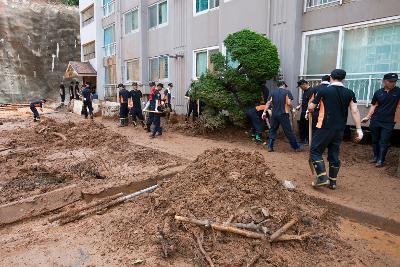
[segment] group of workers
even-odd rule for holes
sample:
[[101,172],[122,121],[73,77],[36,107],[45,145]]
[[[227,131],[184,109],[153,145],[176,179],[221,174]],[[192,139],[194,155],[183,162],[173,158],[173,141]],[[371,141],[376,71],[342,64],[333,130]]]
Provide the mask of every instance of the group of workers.
[[[269,129],[267,148],[269,152],[274,152],[278,128],[282,126],[283,131],[289,141],[290,145],[295,152],[301,152],[309,142],[310,148],[310,167],[317,177],[312,184],[315,187],[327,186],[331,189],[336,189],[336,181],[341,165],[339,153],[347,122],[349,110],[356,128],[355,140],[360,141],[363,137],[362,123],[370,122],[369,126],[372,138],[373,154],[372,162],[378,167],[384,166],[386,155],[390,146],[390,137],[397,121],[400,110],[400,88],[395,85],[399,76],[395,73],[385,74],[383,78],[383,88],[374,93],[370,109],[367,116],[361,120],[355,93],[344,86],[343,82],[346,77],[346,72],[341,69],[335,69],[328,75],[322,77],[321,82],[318,86],[313,87],[305,80],[298,81],[298,86],[302,91],[301,104],[295,107],[293,103],[293,97],[285,81],[278,81],[276,89],[270,92],[265,85],[262,91],[265,102],[248,110],[247,116],[254,130],[256,142],[262,142],[262,134],[266,125]],[[129,112],[132,119],[132,125],[136,127],[139,122],[144,129],[150,133],[152,138],[162,135],[161,118],[166,112],[172,111],[172,94],[173,84],[169,83],[167,89],[163,91],[164,85],[160,83],[151,82],[149,99],[142,111],[142,99],[143,95],[137,82],[133,82],[131,91],[127,91],[124,84],[119,84],[120,120],[120,127],[129,125]],[[82,115],[93,118],[92,95],[89,84],[85,83],[84,87],[81,93],[83,104]],[[298,142],[293,130],[294,115],[290,120],[290,112],[294,112],[301,110],[299,122],[300,142]],[[39,114],[36,108],[43,106],[47,99],[42,99],[31,103],[30,107],[36,122],[39,118]],[[74,87],[71,82],[70,91],[71,100],[80,96],[75,92],[78,82]],[[326,149],[328,150],[328,173],[326,169],[323,154]],[[194,112],[196,103],[192,103],[189,108]],[[145,121],[144,111],[147,115]]]
[[[298,80],[298,86],[302,91],[302,97],[300,106],[293,107],[293,97],[285,81],[279,81],[276,89],[271,92],[265,104],[254,107],[248,111],[247,115],[255,132],[255,141],[261,143],[261,135],[266,124],[269,128],[269,133],[267,145],[268,151],[273,152],[275,148],[274,143],[277,137],[277,132],[280,126],[294,151],[299,152],[310,142],[310,167],[317,177],[312,184],[315,187],[327,186],[331,189],[336,189],[336,181],[341,165],[339,157],[340,146],[343,139],[348,117],[349,109],[356,128],[355,140],[360,141],[363,137],[362,123],[370,122],[369,126],[372,138],[373,154],[372,162],[378,168],[384,166],[386,155],[390,146],[390,137],[397,121],[400,110],[400,88],[395,85],[399,76],[395,73],[389,73],[383,76],[383,88],[375,92],[368,115],[361,120],[355,93],[343,85],[347,73],[341,69],[334,69],[330,75],[323,76],[319,85],[312,88],[306,80]],[[290,111],[294,113],[301,109],[299,122],[300,142],[297,142],[293,129],[293,123],[290,119]],[[327,148],[328,152],[329,171],[326,170],[323,154]]]
[[[129,113],[131,114],[133,126],[137,127],[137,119],[141,123],[142,127],[149,133],[151,138],[162,135],[161,117],[172,112],[172,94],[173,84],[169,82],[168,88],[163,91],[164,85],[161,83],[149,82],[150,89],[150,93],[146,104],[143,110],[142,109],[141,99],[143,95],[137,82],[133,82],[132,85],[132,90],[128,91],[123,83],[118,85],[119,92],[120,114],[120,126],[124,127],[129,125]],[[146,123],[143,113],[144,111],[146,114]],[[150,128],[154,125],[153,129]]]

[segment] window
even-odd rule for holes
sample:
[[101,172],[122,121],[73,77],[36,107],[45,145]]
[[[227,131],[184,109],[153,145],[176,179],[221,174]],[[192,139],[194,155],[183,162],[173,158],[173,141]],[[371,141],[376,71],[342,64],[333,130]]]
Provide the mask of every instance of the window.
[[219,7],[219,0],[195,0],[195,13],[203,13],[211,9]]
[[336,66],[337,57],[338,49],[339,31],[334,31],[336,32],[331,32],[312,35],[308,36],[306,40],[306,67],[304,73],[307,74],[319,74],[330,73]]
[[166,25],[168,22],[168,1],[164,1],[153,5],[149,7],[148,12],[149,10],[149,29],[154,28],[161,25]]
[[114,33],[115,35],[115,29],[114,31],[115,26],[113,25],[105,29],[104,30],[104,43],[105,53],[105,57],[109,57],[115,55],[116,49],[115,38]]
[[126,13],[124,16],[125,24],[125,34],[128,34],[132,32],[138,31],[139,27],[139,17],[138,9]]
[[307,1],[306,3],[306,7],[309,8],[320,6],[333,3],[341,3],[341,0],[305,0]]
[[211,55],[216,53],[220,51],[218,47],[212,47],[206,49],[198,50],[194,52],[194,63],[195,61],[194,68],[195,66],[194,73],[194,78],[198,78],[208,70],[213,71],[213,65],[211,62]]
[[103,0],[103,5],[104,17],[107,17],[113,14],[115,10],[115,1],[113,0]]
[[87,61],[91,59],[95,58],[95,41],[88,43],[83,45],[83,57],[84,61]]
[[139,59],[134,59],[136,60],[127,61],[126,64],[126,81],[139,81],[140,79],[140,73],[139,67],[140,69],[139,63]]
[[333,29],[320,30],[316,32],[305,33],[303,46],[302,71],[303,78],[318,81],[321,74],[328,74],[336,67],[343,68],[347,73],[345,85],[354,91],[359,101],[369,103],[372,97],[373,93],[381,87],[381,80],[383,75],[388,72],[400,72],[400,21],[388,18],[385,19],[338,27]]
[[89,24],[94,21],[94,5],[89,6],[86,10],[82,11],[81,15],[82,21],[82,27],[83,27]]
[[168,56],[160,56],[158,57],[150,58],[149,61],[149,80],[152,81],[156,81],[166,79],[168,79],[169,75],[169,63]]

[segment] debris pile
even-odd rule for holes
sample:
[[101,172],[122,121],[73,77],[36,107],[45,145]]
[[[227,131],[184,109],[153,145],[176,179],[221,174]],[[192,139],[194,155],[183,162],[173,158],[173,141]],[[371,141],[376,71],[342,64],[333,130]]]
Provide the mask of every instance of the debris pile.
[[[128,255],[125,250],[143,250],[147,257],[158,257],[161,262],[169,259],[184,258],[186,262],[200,266],[250,266],[254,264],[261,266],[280,266],[284,265],[309,266],[324,262],[329,263],[342,262],[353,263],[358,261],[351,254],[351,248],[337,237],[337,223],[333,215],[324,208],[319,206],[308,197],[294,190],[286,190],[270,171],[260,153],[246,153],[235,150],[213,149],[202,154],[181,173],[161,184],[161,188],[149,195],[140,197],[136,202],[119,209],[118,220],[112,220],[113,227],[103,232],[110,241],[105,253],[109,251],[121,250],[121,255]],[[133,259],[126,258],[127,263]]]

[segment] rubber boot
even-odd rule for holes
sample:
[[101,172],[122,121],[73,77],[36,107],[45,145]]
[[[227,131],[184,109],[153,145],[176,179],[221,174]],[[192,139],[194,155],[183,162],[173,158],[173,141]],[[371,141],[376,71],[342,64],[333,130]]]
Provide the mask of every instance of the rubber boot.
[[312,184],[313,187],[329,186],[329,179],[326,172],[324,160],[319,160],[321,161],[314,161],[313,164],[315,171],[315,172],[317,175],[316,179]]
[[156,133],[156,136],[162,136],[162,129],[160,126],[160,130]]
[[140,122],[143,128],[147,127],[146,126],[146,125],[142,119]]
[[132,125],[135,127],[137,127],[137,124],[135,120],[132,120]]
[[151,130],[151,125],[147,124],[146,123],[146,128],[145,128],[147,132],[149,132],[150,134]]
[[330,165],[329,170],[329,185],[328,187],[333,190],[335,191],[337,183],[336,185],[337,178],[340,168],[341,167],[338,167]]
[[384,148],[381,146],[380,145],[379,152],[379,156],[377,162],[375,166],[378,168],[380,168],[384,166],[386,155],[388,151],[388,148]]
[[119,127],[124,127],[125,125],[124,118],[120,118],[120,123]]
[[93,114],[90,114],[90,119],[93,120],[94,119]]
[[268,147],[268,152],[274,152],[274,141],[273,139],[269,139],[268,142],[267,149]]
[[373,161],[372,159],[371,163],[377,163],[379,156],[379,144],[373,144]]
[[295,152],[300,152],[304,150],[304,145],[300,144],[296,142],[290,142],[291,147],[293,148]]
[[262,137],[260,133],[256,133],[255,136],[255,141],[257,144],[261,144],[262,142]]

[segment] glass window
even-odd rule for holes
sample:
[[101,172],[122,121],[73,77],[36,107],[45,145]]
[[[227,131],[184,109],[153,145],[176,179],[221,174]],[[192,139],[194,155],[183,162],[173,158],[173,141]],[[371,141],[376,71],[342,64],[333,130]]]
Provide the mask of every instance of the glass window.
[[304,74],[322,74],[329,73],[336,68],[338,48],[339,32],[338,31],[332,32],[318,34],[307,36],[306,43],[306,50],[305,67]]
[[166,56],[161,56],[159,59],[159,79],[168,79],[168,57]]
[[149,60],[149,80],[152,81],[157,81],[159,78],[159,58],[157,57],[158,58],[153,58]]
[[93,42],[86,44],[83,45],[83,53],[84,61],[87,61],[91,59],[95,58],[95,43],[93,40]]
[[204,11],[208,9],[209,0],[196,0],[196,13],[198,13]]
[[139,67],[139,60],[137,59],[134,60],[126,62],[126,80],[129,81],[138,81],[140,80]]
[[219,52],[219,49],[212,49],[214,50],[209,50],[208,53],[208,68],[210,71],[214,71],[214,67],[212,62],[211,61],[211,57],[214,53],[215,54]]
[[105,29],[104,30],[104,45],[106,46],[114,43],[114,25]]
[[389,72],[400,71],[400,23],[392,23],[394,24],[389,24],[370,27],[365,27],[357,29],[345,30],[344,33],[344,37],[342,63],[342,67],[349,73]]
[[168,6],[167,1],[166,1],[159,4],[159,24],[162,24],[167,23],[168,19]]
[[85,26],[89,24],[94,21],[94,5],[91,5],[91,6],[82,12],[82,26]]
[[219,0],[209,0],[209,3],[210,9],[214,8],[219,7]]
[[157,26],[157,5],[156,5],[149,7],[149,28],[152,28]]
[[196,55],[196,77],[199,77],[207,71],[207,65],[208,61],[207,56],[207,51],[203,51],[201,52],[197,52]]
[[341,1],[339,0],[307,0],[307,7],[313,7],[322,5],[332,3],[338,3]]
[[132,32],[138,30],[139,27],[138,22],[139,24],[138,15],[138,10],[134,10],[125,14],[125,34],[127,34]]

